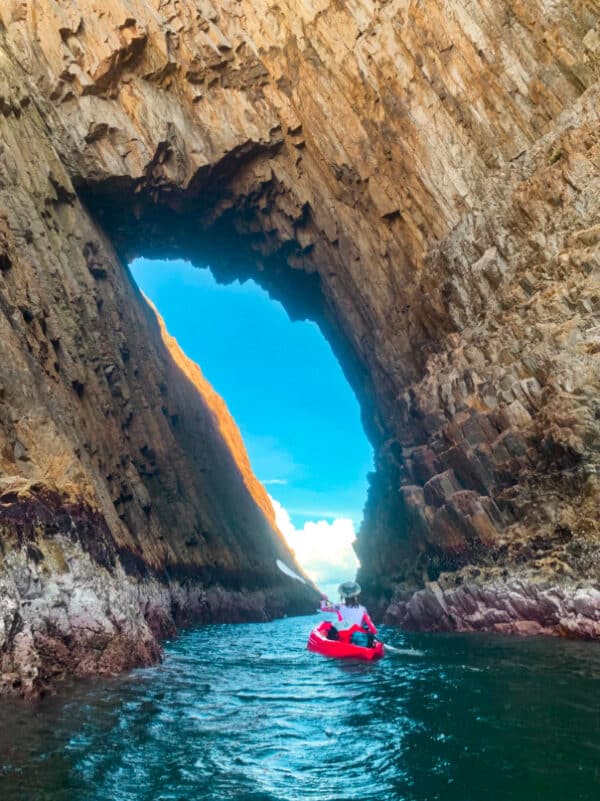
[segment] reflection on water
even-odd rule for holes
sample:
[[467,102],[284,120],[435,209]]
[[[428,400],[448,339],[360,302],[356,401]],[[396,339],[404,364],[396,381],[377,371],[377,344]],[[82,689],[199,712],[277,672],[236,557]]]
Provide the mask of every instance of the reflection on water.
[[266,801],[355,801],[373,799],[388,801],[596,801],[600,796],[600,702],[597,691],[600,672],[600,648],[595,644],[478,636],[410,635],[387,629],[384,636],[393,646],[416,651],[384,658],[377,664],[332,662],[303,649],[313,618],[294,618],[268,624],[208,627],[186,632],[167,646],[165,663],[157,668],[136,671],[123,678],[65,686],[60,695],[33,706],[12,703],[0,705],[0,800],[5,801]]

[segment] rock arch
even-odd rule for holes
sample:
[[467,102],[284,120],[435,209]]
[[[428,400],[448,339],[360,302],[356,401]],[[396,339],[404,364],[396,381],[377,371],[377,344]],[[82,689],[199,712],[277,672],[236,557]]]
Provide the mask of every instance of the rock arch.
[[[3,423],[15,475],[44,473],[48,442],[34,455],[32,442],[44,425],[65,448],[64,462],[82,471],[60,479],[68,487],[92,483],[98,509],[110,506],[110,481],[90,479],[94,458],[107,460],[111,439],[95,430],[87,432],[88,456],[77,455],[81,437],[54,431],[52,402],[78,433],[84,424],[92,386],[117,429],[144,409],[140,395],[127,397],[130,381],[144,388],[164,367],[155,329],[129,283],[123,265],[132,255],[185,255],[198,262],[209,259],[218,277],[252,275],[295,314],[315,318],[329,338],[361,402],[366,429],[377,451],[377,464],[360,538],[361,578],[394,620],[413,626],[566,632],[595,636],[598,512],[598,133],[597,126],[598,4],[503,1],[491,12],[486,3],[438,2],[254,2],[79,0],[67,4],[21,0],[2,8],[2,258],[0,265],[8,350],[32,377],[29,390],[10,394],[11,406],[25,410],[33,397],[41,410],[26,439],[22,420]],[[132,510],[124,527],[133,538],[165,486],[153,483],[150,444],[125,484]],[[183,442],[193,427],[185,396],[159,403],[143,418],[150,429],[167,418],[175,442]],[[198,467],[188,452],[165,462],[182,473]],[[163,564],[159,549],[137,542],[144,562]],[[47,385],[62,387],[49,398]]]

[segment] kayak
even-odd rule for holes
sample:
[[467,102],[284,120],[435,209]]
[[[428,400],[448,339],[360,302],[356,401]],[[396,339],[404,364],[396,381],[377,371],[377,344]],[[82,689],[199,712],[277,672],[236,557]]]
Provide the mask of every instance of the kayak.
[[350,638],[354,630],[364,631],[356,626],[346,630],[339,631],[339,640],[327,640],[327,635],[332,625],[330,621],[323,621],[311,631],[307,645],[307,650],[335,658],[350,658],[367,660],[371,661],[380,658],[384,655],[383,643],[376,641],[372,648],[355,645],[350,642]]

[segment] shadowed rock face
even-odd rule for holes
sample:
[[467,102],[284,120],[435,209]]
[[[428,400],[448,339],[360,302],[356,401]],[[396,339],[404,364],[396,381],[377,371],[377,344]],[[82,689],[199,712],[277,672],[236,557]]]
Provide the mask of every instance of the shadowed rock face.
[[[360,541],[361,580],[391,620],[414,627],[519,630],[597,636],[600,608],[594,595],[598,572],[600,425],[600,280],[599,3],[503,0],[499,2],[229,2],[130,0],[14,1],[2,4],[0,99],[0,248],[2,463],[10,511],[46,492],[105,520],[107,542],[116,542],[115,568],[137,575],[127,586],[144,597],[138,573],[147,571],[177,583],[228,576],[263,587],[274,539],[233,504],[222,440],[195,409],[197,392],[168,358],[153,316],[145,309],[123,266],[132,256],[186,256],[200,266],[209,262],[219,279],[253,276],[296,316],[315,319],[331,342],[362,405],[364,424],[377,453]],[[36,562],[20,541],[4,550],[25,572]],[[85,536],[73,535],[80,560],[100,565]],[[10,518],[2,542],[18,536]],[[49,576],[60,573],[43,554]]]

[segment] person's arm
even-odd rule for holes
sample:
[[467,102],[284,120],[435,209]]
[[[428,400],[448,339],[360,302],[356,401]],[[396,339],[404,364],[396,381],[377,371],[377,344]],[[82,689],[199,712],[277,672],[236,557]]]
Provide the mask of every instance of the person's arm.
[[320,611],[325,612],[337,614],[339,622],[343,620],[342,616],[337,605],[330,603],[326,596],[322,596],[321,603]]
[[365,609],[361,623],[364,626],[374,635],[378,633],[376,628],[371,619],[367,611]]

